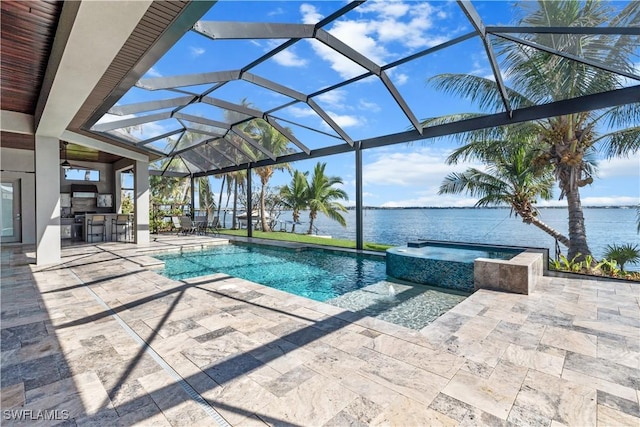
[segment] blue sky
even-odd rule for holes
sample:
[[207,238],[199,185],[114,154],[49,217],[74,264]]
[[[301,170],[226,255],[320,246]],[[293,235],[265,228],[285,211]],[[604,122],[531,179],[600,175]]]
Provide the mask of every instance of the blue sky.
[[[324,28],[333,35],[381,66],[468,32],[473,29],[455,2],[371,1]],[[476,201],[465,196],[438,196],[438,187],[447,173],[465,170],[470,164],[446,165],[444,161],[456,143],[449,140],[426,140],[364,151],[364,204],[372,206],[472,206]],[[419,119],[453,113],[477,111],[467,100],[439,94],[426,82],[429,77],[442,73],[467,73],[493,78],[482,44],[477,37],[455,46],[389,70],[389,77]],[[371,77],[315,98],[319,105],[355,140],[409,130],[411,124],[377,77]],[[307,94],[363,73],[363,68],[315,41],[303,40],[250,71]],[[282,40],[236,41],[213,41],[191,31],[146,73],[146,78],[238,69],[282,43]],[[202,21],[261,21],[314,24],[346,3],[329,1],[311,2],[285,1],[220,1],[203,17]],[[582,188],[583,205],[631,205],[640,202],[640,162],[637,156],[600,162],[598,176],[593,185]],[[243,81],[233,81],[213,93],[215,97],[239,104],[243,97],[262,111],[285,103],[287,98]],[[341,177],[352,204],[355,197],[355,170],[353,153],[294,163],[293,168],[310,171],[317,161],[328,162],[327,173]],[[514,20],[511,3],[502,1],[474,2],[475,6],[487,25],[511,24]],[[309,108],[302,103],[277,112],[277,116],[319,129],[329,134],[336,134]],[[319,134],[285,123],[301,141],[312,149],[341,143],[335,137]],[[199,104],[185,109],[185,113],[223,120],[223,113],[214,107]],[[120,103],[129,103],[167,96],[162,90],[151,94],[134,87]],[[142,132],[146,137],[161,134],[173,128],[170,120],[145,127]],[[278,171],[269,184],[275,186],[289,183],[290,174]],[[556,200],[539,205],[565,205],[564,201]],[[199,93],[212,85],[192,88]]]

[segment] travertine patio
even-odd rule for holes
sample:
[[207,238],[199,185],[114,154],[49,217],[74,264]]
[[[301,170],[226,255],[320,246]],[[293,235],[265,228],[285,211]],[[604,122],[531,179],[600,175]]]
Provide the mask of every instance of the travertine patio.
[[[408,329],[224,275],[217,275],[178,282],[162,277],[148,268],[155,264],[148,251],[221,243],[225,240],[199,236],[160,238],[146,247],[112,243],[92,246],[72,246],[63,249],[63,264],[40,269],[29,263],[29,248],[2,246],[2,413],[4,425],[227,425],[409,425],[576,425],[640,425],[640,285],[622,282],[571,280],[545,277],[533,293],[527,296],[480,290],[420,332]],[[46,414],[59,420],[44,420]]]

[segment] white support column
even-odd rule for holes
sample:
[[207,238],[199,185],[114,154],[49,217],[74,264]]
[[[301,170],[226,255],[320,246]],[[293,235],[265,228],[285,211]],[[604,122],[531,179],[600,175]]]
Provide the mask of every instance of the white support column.
[[150,233],[149,208],[149,200],[150,196],[149,191],[149,182],[148,161],[137,161],[135,164],[135,206],[136,236],[135,240],[137,244],[144,244],[149,242]]
[[122,189],[121,170],[114,170],[114,187],[113,191],[114,193],[114,197],[113,206],[116,213],[122,213]]
[[36,240],[36,265],[45,265],[60,262],[61,258],[60,205],[60,156],[59,139],[35,135],[35,178]]
[[135,1],[82,1],[77,8],[77,12],[72,23],[67,24],[72,26],[57,63],[50,62],[45,79],[51,88],[40,95],[37,111],[42,111],[41,117],[36,116],[36,134],[60,136],[65,130],[137,26],[151,4],[150,0],[137,0]]

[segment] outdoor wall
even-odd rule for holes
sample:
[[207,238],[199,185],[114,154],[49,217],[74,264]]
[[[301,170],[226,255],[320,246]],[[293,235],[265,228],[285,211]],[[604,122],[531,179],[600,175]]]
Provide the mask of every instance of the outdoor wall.
[[0,147],[0,169],[3,169],[2,178],[7,179],[21,179],[21,195],[22,243],[33,244],[36,242],[35,189],[35,180],[34,151]]
[[114,210],[117,214],[122,212],[122,194],[121,190],[122,184],[120,177],[120,173],[125,170],[135,167],[135,161],[131,159],[126,158],[122,158],[114,163],[113,165],[114,185],[113,183],[114,193]]
[[534,290],[539,278],[544,275],[544,254],[537,252],[524,252],[509,260],[503,260],[483,258],[477,258],[474,262],[474,286],[476,290],[481,289],[486,289],[523,294],[528,295]]
[[80,180],[75,180],[69,181],[65,179],[64,169],[60,168],[60,193],[69,193],[72,184],[96,184],[99,193],[103,193],[114,194],[114,179],[113,166],[109,164],[78,161],[73,161],[72,164],[74,167],[78,166],[100,171],[100,182],[95,182]]

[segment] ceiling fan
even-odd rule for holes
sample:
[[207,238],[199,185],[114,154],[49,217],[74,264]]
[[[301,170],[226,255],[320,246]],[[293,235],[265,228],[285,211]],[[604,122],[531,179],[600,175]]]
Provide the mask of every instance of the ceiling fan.
[[67,152],[67,148],[68,142],[64,141],[63,144],[62,150],[64,153],[64,160],[61,164],[60,166],[64,169],[69,169],[72,167],[70,163],[68,161]]
[[69,142],[63,141],[63,145],[61,149],[63,153],[64,161],[60,164],[61,168],[65,170],[65,171],[70,169],[85,170],[89,170],[91,169],[83,166],[76,165],[72,165],[68,160],[68,154],[67,150]]

